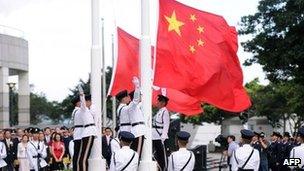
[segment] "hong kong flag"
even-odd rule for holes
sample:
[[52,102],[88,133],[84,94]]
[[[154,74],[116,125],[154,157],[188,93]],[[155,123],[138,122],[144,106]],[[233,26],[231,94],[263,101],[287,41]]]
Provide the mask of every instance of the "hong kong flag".
[[[118,55],[116,65],[113,71],[113,76],[111,82],[110,88],[108,94],[114,96],[120,91],[124,90],[133,91],[134,87],[131,81],[134,76],[139,76],[139,40],[118,27]],[[167,108],[172,111],[182,113],[186,115],[193,115],[198,114],[203,112],[200,101],[178,90],[170,88],[159,87],[153,90],[153,97],[154,103],[158,94],[164,94],[159,90],[165,90],[166,94],[165,95],[170,99]]]
[[228,111],[239,112],[244,110],[251,106],[250,99],[243,86],[243,75],[237,55],[237,34],[234,28],[229,26],[226,22],[223,17],[192,8],[173,0],[159,0],[159,18],[157,44],[154,84],[158,86],[172,88],[180,91],[202,101],[202,102],[211,104]]

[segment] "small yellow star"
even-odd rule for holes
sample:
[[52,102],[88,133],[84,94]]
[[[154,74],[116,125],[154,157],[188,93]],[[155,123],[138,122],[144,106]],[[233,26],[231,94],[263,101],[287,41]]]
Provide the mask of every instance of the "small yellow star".
[[193,22],[195,22],[197,19],[195,15],[193,14],[190,15],[190,20]]
[[180,27],[184,25],[184,23],[180,21],[177,20],[176,15],[174,10],[171,16],[172,17],[165,16],[166,19],[169,24],[168,31],[172,31],[174,30],[180,37],[181,35]]
[[200,26],[198,26],[197,30],[199,33],[200,34],[204,32],[204,27]]
[[192,53],[194,53],[196,50],[194,46],[192,45],[189,46],[189,51]]
[[205,42],[200,39],[197,40],[197,45],[200,46],[204,46],[204,44]]

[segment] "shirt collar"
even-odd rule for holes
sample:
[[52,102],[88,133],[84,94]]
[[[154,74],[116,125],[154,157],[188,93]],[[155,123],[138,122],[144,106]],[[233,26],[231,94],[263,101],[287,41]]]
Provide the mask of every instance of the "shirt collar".
[[122,146],[122,149],[130,149],[130,147],[128,146]]
[[179,151],[187,151],[187,148],[186,148],[182,147],[184,148],[179,148]]
[[252,148],[250,144],[244,144],[243,147],[250,148]]

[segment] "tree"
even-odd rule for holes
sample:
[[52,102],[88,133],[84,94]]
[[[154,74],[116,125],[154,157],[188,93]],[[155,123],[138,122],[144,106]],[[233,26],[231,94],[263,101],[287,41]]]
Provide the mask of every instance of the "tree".
[[257,92],[254,107],[258,115],[264,115],[269,118],[273,126],[281,126],[276,124],[278,119],[290,119],[295,118],[295,129],[300,126],[303,121],[304,116],[304,40],[304,34],[303,30],[304,26],[304,1],[300,0],[260,0],[258,7],[258,12],[252,15],[242,17],[241,28],[238,33],[252,37],[247,41],[242,43],[242,45],[247,52],[251,52],[253,54],[252,58],[246,60],[245,65],[251,65],[255,63],[262,65],[263,69],[266,73],[267,78],[270,80],[270,84]]
[[37,124],[43,121],[44,120],[52,120],[53,123],[57,123],[63,120],[62,115],[62,111],[59,103],[54,101],[52,102],[48,101],[45,95],[43,94],[39,94],[31,93],[30,96],[30,116],[31,124]]
[[245,62],[246,65],[250,65],[254,63],[258,63],[262,65],[268,79],[272,82],[292,80],[303,84],[304,80],[304,34],[303,30],[304,24],[304,0],[260,0],[258,8],[258,12],[255,14],[242,17],[241,24],[240,34],[253,36],[253,38],[243,43],[242,44],[246,52],[253,52],[253,57],[249,59]]
[[[63,117],[66,119],[71,118],[71,114],[74,108],[74,107],[71,102],[73,98],[79,96],[78,87],[78,85],[81,85],[83,89],[85,94],[90,94],[90,79],[89,79],[86,81],[80,79],[78,84],[73,87],[75,88],[70,89],[70,93],[60,104],[61,108],[63,112]],[[112,69],[111,67],[107,67],[106,72],[106,91],[107,93],[110,85],[112,73]],[[110,98],[108,98],[107,101],[107,117],[111,118],[112,116],[112,104],[110,100]]]

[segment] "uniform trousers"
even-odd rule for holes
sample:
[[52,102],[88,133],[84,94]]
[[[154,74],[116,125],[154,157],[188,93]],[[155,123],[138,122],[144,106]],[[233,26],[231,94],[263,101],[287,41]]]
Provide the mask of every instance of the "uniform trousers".
[[90,155],[91,151],[94,141],[95,137],[93,136],[87,136],[89,137],[85,137],[81,139],[81,148],[80,152],[81,151],[78,157],[78,162],[80,167],[80,171],[87,171],[88,169],[88,159]]
[[143,148],[144,140],[144,134],[143,136],[137,137],[136,137],[135,141],[133,141],[130,147],[132,150],[136,151],[139,156],[139,161],[141,160],[142,148]]
[[80,154],[81,146],[81,139],[77,140],[74,140],[74,149],[73,164],[73,171],[79,171],[79,162],[77,162],[79,154]]
[[156,160],[161,170],[162,171],[166,171],[167,169],[167,159],[166,150],[165,150],[166,148],[164,144],[163,144],[161,140],[153,140],[153,153]]

